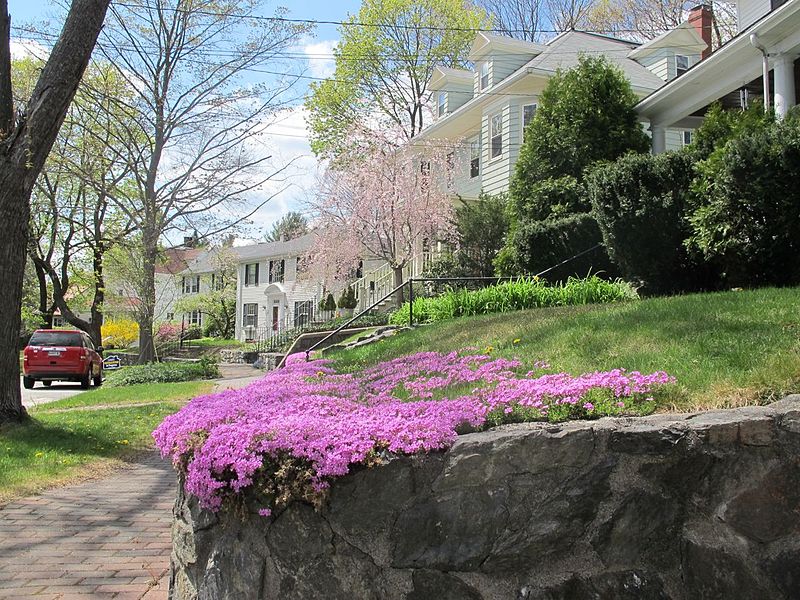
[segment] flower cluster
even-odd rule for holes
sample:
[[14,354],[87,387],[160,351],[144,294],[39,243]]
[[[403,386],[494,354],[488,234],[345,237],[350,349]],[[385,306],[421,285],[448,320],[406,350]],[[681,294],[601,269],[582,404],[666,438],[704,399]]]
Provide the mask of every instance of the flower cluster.
[[[153,435],[163,456],[171,455],[174,464],[185,471],[186,491],[196,496],[207,509],[218,510],[227,499],[247,488],[269,491],[271,505],[261,510],[265,515],[288,497],[273,485],[262,486],[264,478],[286,477],[279,467],[268,470],[266,464],[279,465],[290,456],[293,465],[308,465],[311,474],[308,484],[318,494],[327,488],[331,479],[347,474],[354,465],[374,464],[387,454],[411,454],[448,448],[460,430],[519,420],[558,419],[622,413],[642,403],[652,402],[652,394],[662,385],[675,381],[663,371],[647,375],[617,370],[572,376],[565,373],[547,374],[524,370],[519,360],[493,359],[486,355],[425,352],[388,361],[356,373],[337,373],[326,359],[307,362],[293,355],[285,367],[240,390],[230,390],[197,398],[176,414],[166,418]],[[535,369],[547,369],[546,363],[536,362]]]

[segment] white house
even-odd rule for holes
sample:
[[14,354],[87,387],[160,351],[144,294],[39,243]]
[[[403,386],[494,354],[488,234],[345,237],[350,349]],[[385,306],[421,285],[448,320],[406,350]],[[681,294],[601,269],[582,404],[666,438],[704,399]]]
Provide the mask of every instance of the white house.
[[[420,133],[418,140],[467,140],[459,158],[459,173],[465,173],[453,183],[454,193],[465,199],[477,198],[481,191],[491,194],[507,191],[523,139],[524,129],[535,113],[539,97],[551,77],[560,69],[568,69],[577,65],[580,54],[603,55],[623,71],[637,96],[645,98],[700,61],[703,54],[709,48],[710,30],[702,27],[702,20],[709,11],[708,7],[696,7],[685,24],[652,41],[644,44],[576,30],[563,33],[543,45],[487,33],[478,33],[468,58],[476,67],[471,71],[446,68],[436,68],[430,87],[434,92],[436,121]],[[684,141],[683,131],[679,127],[668,133],[667,146],[678,148]]]
[[313,244],[313,234],[307,234],[298,238],[283,242],[262,243],[234,248],[237,255],[237,303],[236,338],[243,341],[267,337],[272,334],[305,325],[315,319],[323,290],[321,282],[303,276],[303,258]]
[[178,314],[175,305],[181,298],[210,291],[221,282],[221,269],[233,263],[236,273],[236,318],[235,337],[241,341],[265,339],[277,333],[305,325],[316,319],[322,292],[322,283],[303,276],[303,257],[313,244],[313,233],[292,240],[254,244],[238,247],[215,248],[196,253],[191,260],[186,261],[184,268],[172,275],[170,287],[176,291],[162,311],[168,321],[182,321],[188,326],[205,324],[203,314],[199,310]]
[[785,116],[788,109],[795,105],[800,91],[800,70],[797,59],[800,54],[800,0],[737,0],[739,34],[711,55],[642,100],[636,107],[638,114],[650,121],[654,152],[661,152],[670,147],[666,132],[671,128],[696,128],[701,123],[706,110],[711,103],[719,100],[725,107],[743,107],[756,98],[763,102],[765,94],[778,116]]

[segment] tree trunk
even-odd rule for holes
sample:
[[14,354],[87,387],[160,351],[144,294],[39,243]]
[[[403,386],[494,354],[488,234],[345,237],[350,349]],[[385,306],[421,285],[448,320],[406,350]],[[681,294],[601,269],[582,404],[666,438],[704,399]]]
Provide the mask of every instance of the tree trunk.
[[88,62],[103,23],[109,0],[73,0],[65,24],[34,89],[25,115],[13,122],[13,99],[10,77],[10,20],[7,0],[0,0],[0,107],[0,277],[5,291],[0,296],[0,422],[23,419],[26,413],[22,405],[19,378],[18,349],[20,340],[22,291],[28,235],[29,203],[31,191],[50,151]]
[[96,346],[102,345],[102,327],[104,320],[104,296],[105,288],[103,266],[103,257],[104,247],[101,245],[93,247],[93,268],[94,290],[93,300],[91,306],[90,329],[89,333]]
[[153,328],[156,296],[155,283],[155,269],[158,258],[158,234],[154,227],[146,227],[142,229],[143,252],[143,267],[140,304],[138,311],[139,337],[139,354],[138,363],[143,364],[155,361],[155,354]]
[[[403,282],[403,267],[393,267],[393,289],[399,287]],[[404,288],[401,288],[395,293],[394,298],[395,307],[398,308],[403,305],[404,299]]]
[[34,260],[34,267],[37,279],[39,291],[39,310],[41,317],[43,328],[52,328],[53,324],[53,318],[55,307],[50,301],[48,292],[47,281],[47,276],[45,270]]

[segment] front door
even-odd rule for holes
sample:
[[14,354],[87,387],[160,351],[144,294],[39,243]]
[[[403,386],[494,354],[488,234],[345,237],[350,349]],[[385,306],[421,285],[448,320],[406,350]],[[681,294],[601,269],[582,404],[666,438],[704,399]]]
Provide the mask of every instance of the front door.
[[272,309],[272,325],[273,331],[278,331],[279,327],[279,305],[274,305]]

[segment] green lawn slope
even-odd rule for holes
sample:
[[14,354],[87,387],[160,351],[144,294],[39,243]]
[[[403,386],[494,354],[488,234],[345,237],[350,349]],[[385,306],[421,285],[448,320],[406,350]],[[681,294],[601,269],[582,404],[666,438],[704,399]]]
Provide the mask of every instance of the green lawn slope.
[[678,384],[661,410],[686,410],[765,403],[800,390],[800,288],[786,288],[690,295],[642,300],[623,304],[549,308],[464,318],[423,326],[369,346],[330,354],[340,369],[351,370],[418,351],[450,351],[472,347],[483,352],[489,349],[493,356],[517,357],[528,363],[538,360],[548,361],[553,369],[572,373],[619,368],[644,371],[665,370],[677,378]]

